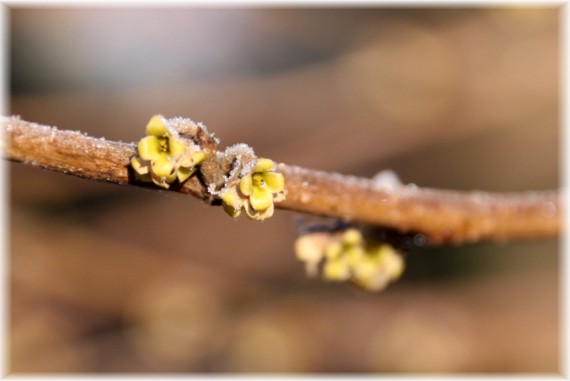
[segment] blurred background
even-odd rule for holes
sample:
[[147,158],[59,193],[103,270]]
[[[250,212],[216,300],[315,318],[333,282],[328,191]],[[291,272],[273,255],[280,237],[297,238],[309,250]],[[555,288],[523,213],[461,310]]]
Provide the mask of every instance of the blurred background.
[[[406,184],[460,190],[517,191],[559,188],[559,70],[560,14],[557,8],[327,8],[148,8],[10,8],[10,112],[27,120],[126,142],[139,140],[150,117],[157,113],[203,121],[226,146],[245,141],[260,156],[295,165],[369,177],[384,169],[393,169]],[[366,293],[346,284],[333,284],[305,277],[303,266],[294,256],[294,213],[279,210],[270,221],[231,220],[220,210],[183,195],[93,182],[9,162],[9,241],[10,297],[9,368],[12,373],[94,372],[318,372],[380,373],[555,372],[559,371],[559,241],[547,240],[416,249],[409,254],[404,277],[382,293]]]

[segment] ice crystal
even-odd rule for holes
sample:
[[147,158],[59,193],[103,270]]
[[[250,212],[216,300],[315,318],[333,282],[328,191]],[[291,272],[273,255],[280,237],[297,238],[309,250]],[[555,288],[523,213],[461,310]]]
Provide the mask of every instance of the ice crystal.
[[390,170],[383,170],[375,175],[372,179],[373,184],[373,188],[379,190],[393,190],[403,185],[401,181],[394,171]]
[[234,160],[234,164],[232,170],[229,177],[232,177],[239,170],[239,177],[243,177],[251,172],[255,166],[256,162],[256,156],[253,149],[245,143],[239,143],[234,145],[227,148],[224,153],[226,160]]

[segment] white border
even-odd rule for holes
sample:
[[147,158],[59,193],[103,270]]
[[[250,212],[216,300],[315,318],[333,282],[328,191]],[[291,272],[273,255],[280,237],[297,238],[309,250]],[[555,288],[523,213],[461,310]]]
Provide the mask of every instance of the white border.
[[[564,205],[567,205],[569,198],[568,183],[570,166],[568,162],[570,157],[567,151],[569,144],[569,134],[567,130],[569,126],[568,101],[568,97],[570,86],[570,75],[568,75],[568,66],[570,63],[570,42],[569,35],[570,29],[568,25],[570,8],[567,3],[562,6],[560,18],[560,36],[561,40],[560,47],[560,104],[560,132],[561,140],[559,147],[561,152],[560,159],[560,163],[561,171],[560,176],[561,180],[560,185]],[[560,281],[559,285],[560,293],[560,302],[559,306],[560,316],[559,328],[560,336],[560,358],[559,358],[561,374],[568,378],[569,372],[568,363],[568,351],[570,340],[570,331],[568,328],[568,307],[570,304],[570,299],[568,274],[570,274],[570,262],[568,258],[568,240],[570,228],[566,222],[567,220],[565,214],[566,208],[562,211],[563,225],[563,235],[560,240],[561,244],[560,261]]]
[[75,0],[71,1],[61,0],[8,0],[2,2],[8,6],[37,7],[64,7],[68,6],[97,7],[129,7],[133,6],[156,7],[187,6],[226,6],[239,7],[260,6],[269,7],[274,6],[321,7],[339,7],[354,8],[375,6],[379,5],[393,7],[474,7],[497,6],[535,6],[540,7],[561,6],[569,2],[560,0],[547,0],[543,1],[531,0],[504,0],[500,1],[490,0],[449,0],[443,1],[421,0],[356,0],[352,1],[342,0],[167,0],[163,1],[151,0],[122,0],[118,1],[108,0]]
[[[2,334],[0,337],[0,377],[7,374],[8,345],[9,329],[8,322],[9,278],[8,233],[7,229],[8,213],[8,166],[5,160],[0,160],[0,203],[0,251],[1,255],[0,264],[0,330]],[[1,115],[8,115],[9,73],[9,68],[8,51],[10,46],[9,39],[8,9],[4,4],[0,4],[0,104]],[[4,136],[0,130],[0,141],[4,142]],[[0,156],[5,156],[1,151]],[[2,146],[0,143],[0,151],[2,150]]]
[[[560,32],[561,40],[560,50],[561,54],[560,70],[561,120],[561,177],[562,196],[566,205],[569,196],[567,182],[569,175],[569,156],[566,151],[570,134],[565,130],[568,126],[568,91],[570,87],[570,77],[567,73],[567,67],[570,63],[569,28],[567,24],[570,12],[569,2],[555,1],[547,1],[543,2],[519,0],[488,1],[453,1],[435,2],[426,0],[404,1],[367,1],[359,0],[351,3],[345,0],[309,1],[300,0],[276,1],[251,0],[247,1],[231,0],[169,0],[162,2],[155,1],[127,0],[118,1],[106,0],[45,1],[33,0],[11,0],[0,4],[0,86],[0,108],[3,115],[8,115],[9,81],[9,7],[53,7],[62,6],[123,7],[127,6],[164,7],[181,5],[196,6],[235,6],[239,7],[258,6],[300,6],[323,7],[339,6],[352,8],[377,5],[405,7],[410,6],[452,7],[471,6],[511,6],[515,5],[534,6],[561,6]],[[477,374],[457,376],[437,374],[424,376],[372,375],[350,375],[350,378],[391,380],[422,379],[426,380],[449,379],[523,380],[552,380],[567,379],[569,371],[567,350],[570,342],[570,331],[567,326],[567,309],[570,304],[569,281],[566,274],[570,274],[570,261],[567,257],[569,245],[567,239],[570,232],[570,226],[564,224],[560,261],[560,375],[539,375],[513,374],[497,375]],[[7,166],[5,160],[0,160],[0,252],[2,256],[0,263],[0,351],[0,377],[5,377],[8,373],[7,363],[8,347],[8,301],[9,267],[7,223],[8,219],[8,182]],[[252,378],[262,380],[274,380],[292,377],[287,375],[262,376],[245,374],[213,374],[212,376],[159,374],[91,375],[87,374],[82,376],[70,375],[7,376],[12,379],[27,380],[48,379],[70,379],[111,380],[168,378],[202,380],[233,378]],[[296,379],[307,380],[337,378],[339,374],[321,375],[309,375],[291,376]]]

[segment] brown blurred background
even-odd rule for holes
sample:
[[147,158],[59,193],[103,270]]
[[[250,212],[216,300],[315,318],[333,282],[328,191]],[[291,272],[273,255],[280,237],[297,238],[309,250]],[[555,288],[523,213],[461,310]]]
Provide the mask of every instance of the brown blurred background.
[[[422,186],[463,190],[515,191],[553,189],[559,187],[559,8],[406,8],[345,9],[156,8],[16,8],[9,9],[11,85],[10,112],[24,119],[114,140],[137,141],[151,115],[184,116],[203,122],[227,145],[245,141],[261,156],[296,165],[369,177],[384,169],[393,169],[404,181]],[[10,295],[9,368],[13,373],[32,372],[397,372],[559,372],[559,242],[554,240],[472,245],[415,250],[410,253],[404,278],[380,294],[368,294],[347,285],[307,279],[293,252],[293,212],[279,211],[268,221],[231,220],[218,208],[211,208],[188,196],[92,182],[11,162],[10,169],[9,241]]]

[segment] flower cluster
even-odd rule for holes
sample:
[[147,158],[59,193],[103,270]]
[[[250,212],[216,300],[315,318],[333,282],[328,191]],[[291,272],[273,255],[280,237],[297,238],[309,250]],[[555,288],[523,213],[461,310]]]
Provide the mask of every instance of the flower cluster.
[[242,177],[239,182],[229,186],[221,195],[222,202],[224,210],[232,217],[237,217],[243,209],[248,217],[255,220],[263,220],[272,216],[274,211],[274,203],[281,201],[285,198],[284,185],[284,178],[282,174],[275,172],[276,165],[272,160],[264,158],[258,158],[252,172]]
[[375,242],[367,242],[363,237],[361,232],[355,228],[350,228],[337,235],[321,232],[304,235],[297,239],[295,246],[297,257],[305,262],[307,273],[312,276],[318,272],[319,263],[323,262],[322,269],[322,276],[326,279],[332,281],[345,281],[349,280],[368,291],[378,291],[383,289],[391,282],[399,278],[404,268],[404,263],[402,258],[393,247],[387,244]]
[[196,166],[206,158],[206,154],[202,151],[192,141],[180,137],[177,132],[162,115],[155,115],[150,120],[146,128],[147,136],[140,140],[137,147],[138,155],[131,159],[131,165],[138,179],[145,182],[152,182],[163,188],[169,188],[170,184],[177,180],[181,183],[188,179],[196,171]]

